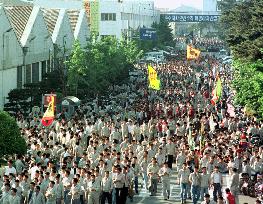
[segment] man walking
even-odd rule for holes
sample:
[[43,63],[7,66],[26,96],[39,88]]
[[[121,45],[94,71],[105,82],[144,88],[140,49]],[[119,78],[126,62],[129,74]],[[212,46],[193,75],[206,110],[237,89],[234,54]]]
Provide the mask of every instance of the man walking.
[[178,175],[178,184],[180,185],[181,191],[181,202],[182,204],[186,203],[187,195],[187,191],[189,187],[189,182],[190,170],[187,168],[186,163],[183,163],[183,165],[182,169],[179,170]]
[[200,184],[200,191],[201,201],[204,201],[204,195],[207,194],[208,194],[208,192],[210,181],[210,176],[211,175],[207,174],[206,167],[203,167],[202,170],[202,172],[200,176],[201,181]]
[[104,178],[102,180],[102,193],[101,204],[105,204],[106,198],[108,202],[110,204],[112,204],[112,197],[111,193],[113,188],[112,180],[109,176],[109,171],[106,171],[105,174]]
[[152,158],[152,162],[148,165],[147,172],[148,175],[150,179],[150,187],[149,189],[151,193],[151,196],[155,196],[157,192],[158,177],[159,167],[158,167],[156,158]]
[[161,177],[162,181],[163,192],[164,200],[165,200],[169,199],[170,195],[170,182],[171,170],[168,166],[168,164],[169,163],[165,162],[163,167],[161,168],[159,172],[159,176]]
[[200,196],[200,185],[201,177],[198,171],[198,167],[195,167],[194,170],[194,172],[190,174],[189,179],[189,180],[191,184],[191,189],[192,199],[194,204],[197,204],[198,201]]
[[238,204],[239,204],[238,194],[239,192],[239,176],[238,172],[236,168],[233,168],[233,173],[230,177],[230,190],[235,198],[235,203]]
[[170,137],[168,140],[168,144],[166,146],[167,158],[168,166],[171,170],[172,168],[173,161],[174,159],[175,149],[175,145],[172,141]]
[[217,202],[217,198],[218,196],[222,196],[222,192],[221,190],[223,182],[222,174],[219,171],[219,169],[217,165],[214,169],[214,171],[211,175],[211,186],[213,186],[213,199],[216,203]]

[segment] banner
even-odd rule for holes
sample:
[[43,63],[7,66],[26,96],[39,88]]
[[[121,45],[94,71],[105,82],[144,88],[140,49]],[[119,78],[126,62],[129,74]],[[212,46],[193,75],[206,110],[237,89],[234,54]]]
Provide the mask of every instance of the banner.
[[161,18],[164,18],[166,21],[171,22],[217,22],[219,20],[220,16],[218,15],[194,15],[176,14],[161,14]]
[[201,51],[192,47],[193,46],[187,45],[187,60],[197,59],[200,55]]
[[148,68],[148,72],[149,84],[149,88],[155,89],[156,90],[160,90],[160,80],[158,78],[156,70],[151,66],[149,64]]
[[50,126],[52,123],[54,119],[55,105],[55,96],[50,96],[50,100],[47,110],[46,110],[42,119],[41,122],[44,126]]

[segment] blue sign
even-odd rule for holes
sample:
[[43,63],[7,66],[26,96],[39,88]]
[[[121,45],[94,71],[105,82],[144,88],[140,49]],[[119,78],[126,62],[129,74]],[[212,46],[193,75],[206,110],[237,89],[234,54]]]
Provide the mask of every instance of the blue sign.
[[162,15],[167,21],[172,22],[215,22],[219,20],[220,15],[193,15],[169,14],[162,14]]
[[156,40],[157,36],[156,31],[155,29],[143,28],[141,28],[140,31],[140,39],[143,40]]

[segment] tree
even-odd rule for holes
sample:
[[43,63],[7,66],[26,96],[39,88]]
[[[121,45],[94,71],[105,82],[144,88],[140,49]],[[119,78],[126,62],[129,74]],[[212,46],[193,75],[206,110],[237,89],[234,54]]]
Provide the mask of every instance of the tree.
[[14,118],[11,117],[7,112],[1,111],[0,112],[0,157],[16,154],[25,154],[27,150],[26,140],[22,137],[18,126]]
[[161,18],[159,23],[157,25],[156,21],[155,23],[153,23],[152,27],[156,29],[157,33],[157,45],[160,46],[172,46],[173,44],[173,40],[172,29],[170,27],[169,23],[165,18]]
[[68,67],[68,81],[71,92],[75,92],[76,96],[80,98],[86,98],[87,96],[102,95],[106,93],[111,85],[118,84],[122,82],[127,79],[129,73],[129,69],[133,67],[133,65],[141,55],[142,53],[138,48],[135,42],[119,41],[115,38],[111,37],[107,37],[100,40],[99,39],[88,41],[86,48],[82,49],[77,41],[75,44],[74,48],[70,57],[69,61],[66,63]]
[[263,44],[263,1],[254,0],[246,1],[224,0],[221,3],[222,15],[220,21],[224,37],[232,52],[232,54],[235,60],[233,64],[235,69],[233,84],[234,89],[236,90],[235,101],[236,103],[254,110],[263,119],[263,62],[263,54],[262,50]]
[[221,21],[221,27],[223,30],[226,41],[231,49],[235,57],[242,59],[255,60],[263,58],[263,54],[260,50],[263,46],[263,20],[262,22],[263,14],[263,1],[253,0],[247,1],[237,2],[233,0],[224,0],[221,2],[222,14],[220,21]]
[[260,118],[263,118],[263,96],[262,92],[263,88],[263,72],[260,70],[263,70],[263,65],[262,61],[258,61],[253,63],[249,62],[243,62],[239,60],[238,60],[234,63],[235,71],[233,85],[236,91],[235,102],[243,106],[247,106],[257,112]]

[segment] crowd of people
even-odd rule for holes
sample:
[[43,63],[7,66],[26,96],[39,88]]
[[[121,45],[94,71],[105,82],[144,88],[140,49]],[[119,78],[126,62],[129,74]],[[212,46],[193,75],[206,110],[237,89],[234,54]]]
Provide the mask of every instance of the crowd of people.
[[[237,109],[229,110],[233,94],[228,86],[231,80],[231,75],[228,65],[223,65],[216,59],[207,56],[195,61],[173,60],[161,65],[153,65],[161,80],[161,90],[157,91],[148,89],[147,66],[137,66],[137,76],[131,76],[127,84],[110,87],[111,93],[105,101],[97,99],[80,105],[72,118],[68,119],[64,110],[49,128],[43,127],[40,121],[41,117],[27,117],[22,114],[17,114],[17,123],[28,145],[28,155],[17,155],[8,161],[8,166],[4,168],[0,183],[2,195],[0,200],[0,204],[70,204],[106,204],[125,204],[128,200],[133,201],[133,196],[140,193],[140,181],[143,188],[149,190],[151,196],[156,196],[161,190],[164,200],[171,199],[170,181],[175,178],[181,189],[181,203],[188,201],[195,204],[201,201],[205,204],[221,203],[238,204],[240,200],[238,196],[241,192],[250,194],[254,192],[254,196],[258,196],[257,204],[261,203],[262,194],[263,148],[260,144],[252,144],[249,139],[256,134],[263,138],[263,123]],[[214,107],[211,103],[211,95],[217,77],[221,78],[223,86],[222,97]],[[225,184],[225,175],[229,175],[229,182]],[[160,181],[162,185],[162,190],[157,188]],[[212,189],[213,193],[210,198],[209,189]],[[222,189],[223,185],[227,185],[228,189]]]
[[179,36],[181,37],[176,37],[175,40],[176,44],[180,44],[191,43],[191,44],[199,49],[204,50],[211,52],[215,52],[220,50],[224,48],[224,41],[221,40],[216,37],[203,37],[189,36],[191,37],[183,36]]

